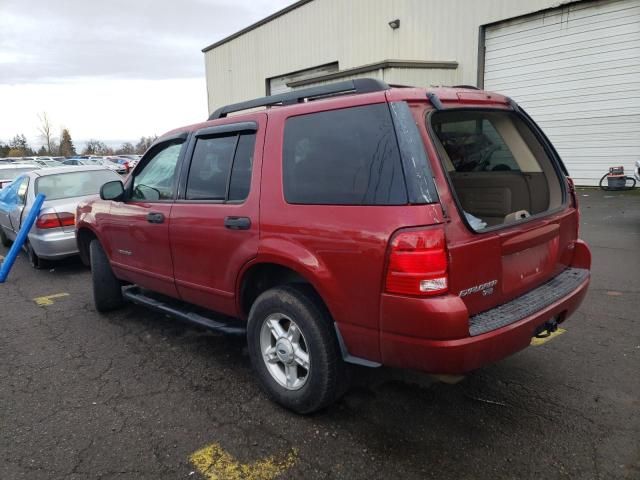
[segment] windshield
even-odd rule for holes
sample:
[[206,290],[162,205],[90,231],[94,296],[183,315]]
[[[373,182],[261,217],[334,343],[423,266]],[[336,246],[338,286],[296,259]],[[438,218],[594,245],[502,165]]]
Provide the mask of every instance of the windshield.
[[110,181],[116,180],[120,180],[119,176],[112,172],[107,170],[94,170],[90,171],[73,172],[43,176],[37,179],[35,185],[35,194],[42,193],[50,200],[91,195],[98,194],[102,185]]
[[24,168],[0,170],[0,179],[5,180],[12,180],[16,178],[22,174],[35,170],[37,168],[29,167]]

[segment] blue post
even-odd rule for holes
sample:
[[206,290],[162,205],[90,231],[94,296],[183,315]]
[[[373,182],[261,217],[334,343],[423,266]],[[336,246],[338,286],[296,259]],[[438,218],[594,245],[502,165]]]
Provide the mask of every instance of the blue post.
[[43,194],[38,194],[30,211],[25,221],[19,231],[17,236],[6,257],[0,266],[0,283],[4,283],[23,245],[27,239],[28,234],[36,220],[42,207],[45,197]]

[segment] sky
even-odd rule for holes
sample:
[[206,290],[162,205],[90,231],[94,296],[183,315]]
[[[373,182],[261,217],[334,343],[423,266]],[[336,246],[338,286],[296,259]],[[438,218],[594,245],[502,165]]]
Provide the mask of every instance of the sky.
[[135,143],[142,136],[159,135],[173,128],[207,119],[207,103],[203,48],[290,4],[294,0],[0,0],[0,143],[7,143],[17,134],[25,134],[32,148],[43,144],[38,132],[39,115],[46,112],[58,137],[61,128],[68,128],[77,148],[89,139],[98,139],[115,148],[125,141]]

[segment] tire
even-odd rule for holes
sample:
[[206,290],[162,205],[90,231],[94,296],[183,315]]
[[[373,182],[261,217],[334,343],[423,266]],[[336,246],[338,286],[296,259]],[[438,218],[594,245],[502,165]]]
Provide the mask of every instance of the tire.
[[43,259],[38,256],[30,243],[27,243],[27,251],[30,263],[33,268],[38,270],[43,269],[47,267],[47,262]]
[[[249,316],[247,335],[249,355],[261,387],[272,400],[289,409],[301,414],[312,413],[333,403],[345,390],[345,368],[331,318],[325,307],[312,290],[304,285],[286,285],[268,290],[260,295],[253,304]],[[303,367],[305,355],[308,367]],[[276,322],[282,330],[274,326]]]
[[1,226],[0,228],[0,243],[5,247],[10,247],[12,243],[6,235]]
[[122,290],[120,281],[114,275],[107,257],[99,241],[94,239],[90,244],[90,261],[92,276],[94,303],[96,310],[100,312],[108,312],[120,308],[123,304]]

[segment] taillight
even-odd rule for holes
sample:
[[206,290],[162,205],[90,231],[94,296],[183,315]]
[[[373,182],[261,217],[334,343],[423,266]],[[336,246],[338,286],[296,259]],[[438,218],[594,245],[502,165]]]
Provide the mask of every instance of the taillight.
[[426,230],[406,231],[396,234],[391,241],[386,278],[386,291],[392,293],[419,296],[436,295],[447,292],[448,286],[446,241],[443,228],[435,228]]
[[36,227],[40,229],[45,229],[56,228],[75,225],[75,215],[71,213],[65,212],[59,213],[48,213],[40,215],[36,222]]

